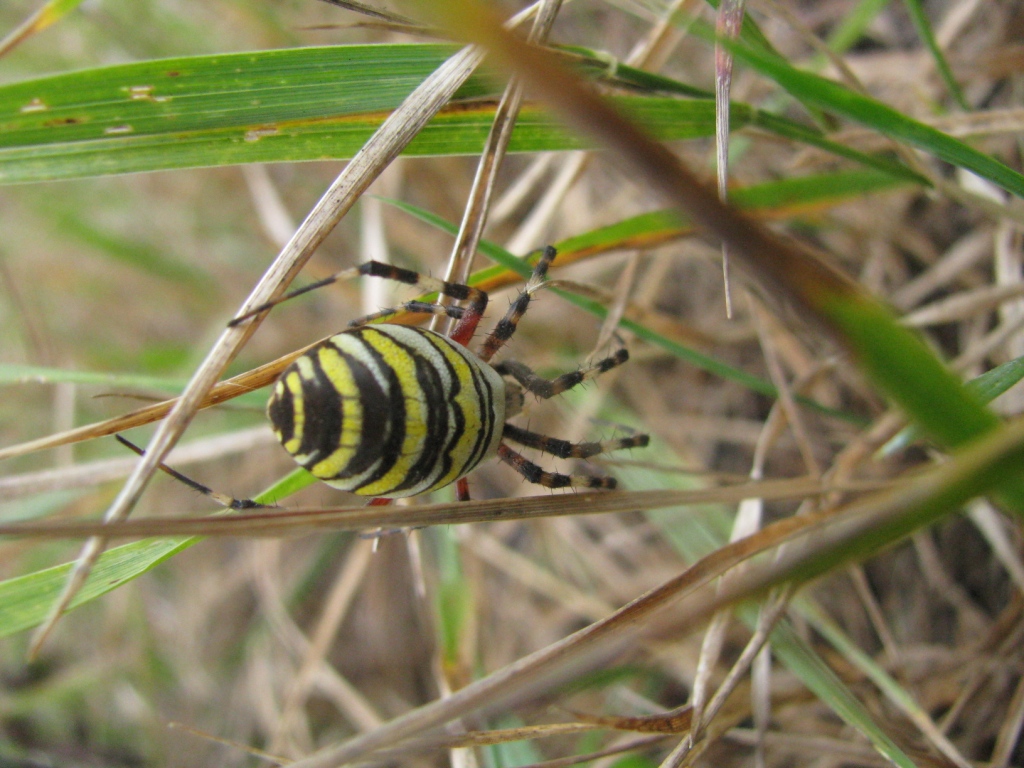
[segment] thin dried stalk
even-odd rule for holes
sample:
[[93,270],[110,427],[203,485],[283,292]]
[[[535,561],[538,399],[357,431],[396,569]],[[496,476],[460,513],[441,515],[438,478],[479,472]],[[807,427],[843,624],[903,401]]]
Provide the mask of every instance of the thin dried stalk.
[[[465,283],[469,274],[473,257],[486,224],[495,182],[516,122],[523,98],[523,91],[517,80],[513,77],[507,85],[495,112],[495,116],[481,155],[445,276],[445,280]],[[560,8],[562,0],[542,0],[527,40],[533,43],[540,43],[546,40]]]
[[768,481],[707,489],[621,492],[580,492],[569,497],[558,495],[393,507],[386,509],[365,506],[351,507],[274,509],[268,512],[197,517],[167,517],[120,521],[115,523],[51,520],[0,525],[0,536],[40,538],[79,538],[103,534],[112,539],[131,539],[158,536],[226,536],[262,537],[301,536],[332,531],[360,531],[434,525],[452,525],[503,520],[521,520],[572,515],[604,514],[691,504],[736,502],[754,496],[767,500],[802,499],[812,495],[867,488],[872,486],[824,487],[814,480],[798,479]]
[[[519,703],[559,690],[564,683],[582,673],[608,664],[643,638],[679,637],[727,606],[757,595],[800,574],[805,578],[832,568],[851,553],[851,545],[868,537],[878,543],[881,530],[902,530],[921,522],[921,513],[927,509],[929,517],[963,501],[962,495],[969,492],[983,468],[998,466],[1005,470],[1018,464],[1024,447],[1024,422],[1019,422],[981,440],[960,457],[889,492],[876,495],[850,507],[837,516],[817,514],[789,518],[767,527],[754,536],[721,548],[676,577],[623,607],[617,613],[463,688],[446,699],[431,703],[398,717],[378,729],[293,763],[294,768],[330,768],[367,756],[375,750],[473,712],[505,711]],[[762,558],[737,573],[720,591],[715,587],[720,577],[754,554],[766,552],[766,547],[778,548],[776,558]]]
[[[730,100],[733,66],[733,57],[727,48],[716,42],[715,49],[716,148],[718,194],[723,203],[728,199],[730,115]],[[745,10],[746,0],[722,0],[718,8],[716,19],[716,34],[723,39],[734,40],[738,38]],[[732,294],[730,278],[728,244],[723,241],[721,248],[723,284],[727,317],[731,319],[733,315]]]
[[[280,717],[276,725],[268,752],[279,752],[288,736],[289,729],[296,721],[298,713],[314,690],[314,678],[320,667],[328,663],[325,658],[341,624],[366,574],[373,548],[373,542],[365,540],[355,543],[346,560],[345,566],[339,574],[322,607],[320,618],[313,632],[300,667],[292,680],[290,688],[285,696]],[[361,724],[364,730],[379,726],[381,720],[372,712],[372,719],[366,717]]]
[[[243,314],[276,298],[282,294],[316,249],[372,182],[450,99],[482,60],[483,53],[472,46],[459,52],[435,71],[392,113],[349,163],[313,209],[240,308],[239,314]],[[154,434],[136,468],[104,516],[106,522],[122,521],[130,514],[149,480],[187,426],[226,367],[255,331],[262,319],[258,317],[251,322],[226,328]],[[74,596],[84,583],[92,566],[106,547],[106,540],[97,536],[85,545],[70,575],[65,591],[54,605],[48,618],[36,631],[29,646],[29,657],[35,657]]]

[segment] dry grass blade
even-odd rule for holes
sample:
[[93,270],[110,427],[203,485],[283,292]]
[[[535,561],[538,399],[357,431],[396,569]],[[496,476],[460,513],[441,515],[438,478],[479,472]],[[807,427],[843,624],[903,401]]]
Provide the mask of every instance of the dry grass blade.
[[585,722],[616,729],[647,733],[658,733],[681,734],[685,733],[691,728],[692,720],[692,707],[684,706],[671,711],[652,715],[637,717],[613,716],[591,716],[580,713],[574,713],[577,718]]
[[361,15],[367,16],[398,25],[407,26],[414,26],[413,20],[396,13],[383,11],[370,5],[350,0],[320,0],[323,2],[345,9],[355,11]]
[[750,218],[721,202],[712,190],[683,165],[673,152],[651,139],[568,73],[550,53],[526,45],[515,37],[501,32],[500,26],[483,6],[472,2],[451,2],[443,4],[446,21],[455,29],[478,39],[504,66],[521,76],[530,89],[560,113],[571,126],[615,149],[633,172],[690,215],[698,229],[726,243],[769,296],[784,296],[816,327],[823,323],[817,308],[831,300],[863,295],[858,285],[814,254],[792,242],[777,237]]
[[707,705],[702,709],[700,722],[670,755],[662,762],[665,767],[692,764],[700,752],[694,749],[705,737],[708,724],[714,722],[728,699],[736,693],[742,681],[747,675],[755,660],[765,647],[776,624],[782,617],[788,606],[791,589],[787,586],[782,588],[778,594],[773,594],[763,607],[758,618],[758,624],[753,635]]
[[[483,460],[466,480],[473,503],[451,504],[452,488],[381,509],[296,471],[259,412],[283,368],[313,340],[333,336],[356,316],[432,295],[377,280],[352,280],[279,307],[230,364],[232,375],[196,397],[203,411],[164,460],[205,488],[282,507],[214,512],[214,497],[163,477],[148,486],[131,519],[105,524],[100,517],[138,460],[101,435],[150,436],[214,341],[318,198],[386,115],[461,45],[435,23],[360,20],[366,1],[271,3],[229,0],[178,16],[159,0],[105,4],[42,0],[41,7],[76,10],[5,57],[0,158],[0,183],[0,322],[8,332],[0,358],[0,459],[10,459],[0,483],[0,670],[5,681],[0,762],[65,762],[72,753],[122,765],[235,765],[261,757],[299,766],[423,764],[568,766],[588,761],[690,765],[775,767],[837,761],[860,765],[1019,765],[1024,749],[1022,525],[991,486],[1020,475],[1024,427],[1001,422],[1024,412],[1021,209],[1018,11],[1011,3],[926,4],[970,108],[960,113],[900,3],[761,3],[739,22],[742,0],[618,3],[541,1],[521,15],[549,33],[563,67],[657,138],[706,184],[699,188],[563,85],[542,51],[516,48],[505,97],[502,57],[489,57],[326,239],[285,294],[371,258],[440,278],[456,237],[451,275],[491,295],[480,334],[494,327],[539,246],[557,247],[556,270],[503,354],[548,378],[626,347],[629,365],[555,399],[527,404],[512,425],[570,441],[609,443],[632,432],[651,435],[648,448],[592,462],[525,452],[546,471],[615,477],[623,491],[603,494],[538,491],[497,461]],[[885,365],[928,401],[937,381],[956,384],[988,405],[977,447],[933,427],[869,371],[866,330],[847,345],[830,301],[885,315],[870,343],[922,339],[933,367],[890,353]],[[110,541],[37,666],[25,667],[25,645],[64,586],[83,539]],[[733,319],[722,312],[722,230],[732,265]],[[966,423],[934,400],[926,409],[951,430]],[[27,15],[0,3],[0,38]],[[698,230],[679,197],[708,198]],[[460,13],[461,36],[480,46],[472,13]],[[125,51],[130,29],[131,65],[98,65]],[[558,116],[571,107],[578,131]]]
[[[723,202],[728,199],[730,116],[730,102],[733,68],[733,58],[730,52],[720,44],[716,44],[715,51],[716,147],[718,193]],[[719,36],[731,40],[737,40],[745,11],[745,0],[723,0],[717,9],[716,28]],[[722,264],[726,313],[729,318],[733,317],[732,293],[730,282],[728,245],[723,243],[722,250]]]
[[[697,666],[692,699],[697,726],[685,741],[680,743],[665,760],[666,764],[679,765],[693,762],[703,749],[695,749],[715,714],[743,678],[787,602],[776,597],[762,612],[757,630],[738,661],[734,664],[708,704],[707,697],[711,676],[719,661],[727,628],[734,618],[731,611],[723,611],[714,617],[705,633]],[[768,313],[751,296],[750,305],[758,322],[758,335],[772,379],[781,396],[773,407],[756,444],[750,476],[755,481],[763,476],[770,448],[779,438],[787,424],[796,436],[806,467],[818,478],[821,474],[810,450],[800,416],[794,405],[791,388],[784,379],[770,332],[773,324]],[[752,497],[742,500],[730,534],[730,542],[753,534],[762,523],[766,498]],[[755,692],[762,698],[768,693],[755,688]]]
[[327,749],[295,763],[296,768],[327,768],[362,758],[410,736],[469,713],[485,711],[496,707],[505,708],[555,689],[573,675],[614,658],[652,615],[686,595],[699,593],[701,586],[707,587],[718,576],[753,552],[745,551],[746,542],[719,551],[671,581],[632,602],[609,617],[457,691],[447,698],[425,706],[401,716],[371,733],[355,738],[337,747]]
[[956,322],[972,315],[978,315],[1024,294],[1024,286],[1018,283],[980,288],[973,291],[964,291],[954,296],[931,303],[920,308],[902,318],[902,322],[908,326],[919,327]]
[[38,34],[61,19],[66,14],[74,11],[82,0],[50,0],[38,8],[35,12],[26,17],[24,21],[0,40],[0,57],[6,56],[22,43],[26,41],[34,35]]
[[[626,605],[615,614],[463,688],[450,696],[405,714],[374,731],[296,762],[296,768],[330,768],[364,757],[385,746],[467,714],[509,709],[526,701],[551,695],[573,676],[609,664],[641,638],[670,638],[691,631],[724,607],[762,594],[773,585],[815,577],[846,559],[863,554],[931,520],[985,489],[985,479],[994,480],[988,469],[1014,469],[1024,454],[1024,421],[986,439],[945,467],[925,473],[900,488],[874,495],[843,510],[841,514],[818,514],[782,520],[747,538],[721,548],[675,578]],[[770,548],[778,548],[773,558],[754,561],[717,589],[717,579],[757,553],[764,553]]]
[[[314,689],[313,683],[319,668],[328,666],[326,659],[331,643],[335,640],[339,628],[349,609],[357,591],[362,584],[370,561],[373,545],[371,541],[363,541],[348,560],[344,569],[338,576],[324,603],[322,613],[310,639],[310,643],[282,706],[282,713],[268,751],[273,753],[281,750],[285,742],[291,735],[289,731],[296,728],[300,713]],[[369,712],[363,716],[365,729],[378,726],[381,721],[375,713]]]
[[[179,401],[175,398],[167,401],[150,405],[120,416],[0,449],[0,461],[35,452],[115,434],[164,419]],[[276,379],[287,365],[304,352],[304,348],[217,384],[210,389],[198,405],[198,409],[208,408],[269,385]]]
[[[115,434],[164,419],[178,401],[178,397],[137,409],[123,415],[8,446],[0,449],[0,461]],[[288,365],[313,345],[307,345],[295,351],[214,385],[200,402],[198,410],[215,406],[270,385]],[[614,250],[632,247],[653,247],[685,237],[692,230],[682,228],[653,237],[616,242],[612,247],[598,245],[559,252],[559,268]],[[695,344],[706,343],[707,339],[694,336],[692,330],[659,316],[656,312],[630,306],[624,314],[669,336]],[[510,271],[504,271],[474,284],[482,290],[490,292],[521,283],[522,277]],[[576,292],[607,303],[608,294],[568,281],[563,282]],[[388,323],[407,324],[419,322],[422,318],[408,313],[401,313],[389,319]],[[556,285],[563,281],[550,281]]]
[[[480,62],[483,54],[468,47],[451,58],[422,83],[385,121],[374,135],[349,163],[313,209],[240,308],[238,315],[267,303],[281,295],[322,241],[374,180],[418,133],[431,117],[447,103]],[[129,515],[148,481],[187,426],[228,364],[258,327],[261,318],[240,327],[228,327],[214,345],[146,447],[146,452],[105,515],[106,522],[122,520]],[[106,546],[100,537],[86,545],[70,578],[65,592],[53,608],[50,619],[38,629],[30,646],[30,656],[36,654],[78,590],[84,583],[90,568]]]
[[573,504],[567,504],[563,496],[479,500],[383,509],[374,507],[298,508],[242,515],[145,519],[106,523],[54,521],[0,525],[0,535],[45,538],[79,538],[102,534],[112,539],[194,536],[301,536],[332,531],[392,530],[407,527],[466,524],[489,521],[538,519],[567,515],[609,514],[690,504],[731,503],[754,496],[768,500],[802,499],[808,496],[865,487],[851,484],[842,488],[825,487],[815,481],[797,479],[753,483],[690,491],[583,492],[572,495]]
[[[487,222],[493,190],[523,99],[522,89],[514,79],[506,86],[496,110],[494,120],[484,145],[449,262],[445,275],[446,280],[464,283],[468,278],[473,258]],[[545,41],[556,18],[561,4],[561,0],[545,0],[540,6],[529,35],[529,40],[536,43]],[[440,319],[435,317],[433,325],[437,325]]]
[[[135,466],[136,460],[128,455],[123,458],[77,463],[71,466],[15,475],[0,477],[0,495],[8,500],[41,492],[90,487],[126,477]],[[172,464],[189,464],[227,455],[245,453],[257,447],[270,444],[273,438],[263,426],[178,445],[168,458]]]
[[553,723],[541,725],[470,732],[462,734],[441,733],[435,736],[425,735],[412,739],[392,749],[383,749],[376,752],[372,764],[384,764],[402,758],[421,756],[431,751],[446,749],[489,746],[519,741],[558,737],[602,729],[609,729],[660,734],[652,738],[647,737],[625,741],[616,746],[571,759],[552,760],[533,765],[548,767],[567,766],[607,756],[620,754],[655,743],[670,734],[684,731],[688,721],[685,713],[667,714],[642,718],[610,717],[592,717],[580,714],[577,718],[582,722]]
[[[378,750],[370,761],[361,761],[360,765],[387,765],[403,759],[420,758],[427,754],[444,750],[475,748],[506,744],[528,740],[562,737],[591,732],[596,730],[616,728],[616,718],[581,718],[582,722],[557,723],[462,733],[438,732],[422,735],[408,740],[393,748]],[[546,761],[522,768],[555,768],[559,766],[570,766],[602,757],[616,755],[635,750],[666,738],[666,734],[662,733],[653,737],[649,736],[619,742],[616,746],[573,758]],[[629,730],[626,719],[622,719],[623,730]]]

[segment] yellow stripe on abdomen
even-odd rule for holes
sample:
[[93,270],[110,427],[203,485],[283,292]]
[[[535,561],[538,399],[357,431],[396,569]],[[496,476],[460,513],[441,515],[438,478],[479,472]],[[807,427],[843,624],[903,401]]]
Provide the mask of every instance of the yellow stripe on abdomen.
[[392,402],[398,395],[403,399],[405,408],[404,423],[392,425],[392,429],[400,427],[404,436],[398,453],[382,457],[384,466],[391,462],[390,468],[378,479],[355,490],[359,495],[382,496],[390,493],[401,486],[422,453],[427,435],[427,410],[431,405],[426,402],[416,374],[417,363],[412,353],[398,344],[390,332],[394,326],[383,325],[376,328],[359,329],[361,338],[380,358],[397,381],[399,393],[392,393]]
[[312,348],[281,375],[268,408],[274,428],[288,452],[316,476],[333,486],[362,495],[390,498],[410,496],[444,487],[468,473],[483,459],[496,453],[504,419],[505,389],[503,378],[464,348],[441,335],[425,330],[381,323],[344,332]]
[[340,438],[332,453],[308,469],[314,476],[324,479],[334,478],[349,465],[362,439],[364,429],[363,412],[360,393],[353,376],[352,370],[336,346],[329,344],[324,344],[311,351],[310,356],[314,356],[321,370],[335,390],[341,401],[342,415]]

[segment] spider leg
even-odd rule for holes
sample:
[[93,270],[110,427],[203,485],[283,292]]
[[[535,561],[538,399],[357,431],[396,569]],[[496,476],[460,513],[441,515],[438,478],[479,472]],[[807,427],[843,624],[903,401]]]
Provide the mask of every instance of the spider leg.
[[627,448],[646,447],[649,442],[649,435],[639,434],[626,437],[597,442],[583,442],[574,444],[568,441],[543,435],[506,423],[503,432],[504,437],[521,445],[542,451],[563,459],[572,458],[585,459],[600,454]]
[[[252,499],[240,499],[216,491],[181,473],[164,463],[160,463],[158,468],[179,482],[226,508],[235,510],[258,509],[278,509],[277,505],[260,503]],[[146,455],[144,450],[119,434],[115,434],[115,438],[123,445],[140,456]],[[380,506],[390,504],[393,500],[389,498],[375,498],[368,501],[367,506]]]
[[[224,507],[237,510],[250,509],[263,509],[276,508],[272,505],[263,504],[250,499],[240,499],[217,492],[160,462],[159,468],[174,479],[205,496]],[[123,445],[140,456],[146,455],[144,450],[119,434],[115,434],[115,438]]]
[[[458,319],[457,328],[476,315],[478,323],[487,305],[488,299],[487,294],[480,290],[463,284],[450,282],[391,265],[371,261],[359,266],[360,274],[388,279],[415,287],[424,293],[436,292],[454,299],[468,301],[467,307],[451,307],[432,304],[421,301],[408,302],[401,307],[417,313],[446,315]],[[398,313],[399,309],[388,309],[353,321],[350,326],[355,327],[390,317]]]
[[[452,283],[418,273],[414,271],[375,261],[368,261],[356,267],[343,270],[326,278],[290,292],[234,318],[228,324],[230,328],[254,316],[262,313],[287,300],[322,287],[362,275],[389,279],[416,287],[425,293],[437,292],[455,299],[469,301],[465,309],[456,308],[454,314],[447,308],[424,310],[423,306],[431,306],[421,302],[408,302],[414,307],[411,311],[447,314],[460,320],[459,325],[463,325],[469,316],[475,316],[474,328],[487,305],[488,295],[479,289],[457,283]],[[352,325],[362,325],[369,321],[389,317],[397,313],[398,309],[382,311],[356,321]]]
[[444,315],[459,320],[465,316],[465,308],[454,305],[441,305],[415,300],[401,304],[394,308],[390,308],[350,321],[349,328],[360,327],[375,322],[385,320],[403,311],[416,314]]
[[488,335],[481,346],[479,353],[480,358],[486,362],[490,360],[507,342],[515,332],[519,321],[525,313],[532,298],[532,294],[542,286],[549,267],[557,254],[556,248],[548,245],[543,251],[535,267],[531,277],[516,299],[510,306],[506,314],[495,326]]
[[547,471],[501,442],[498,448],[498,458],[513,468],[528,481],[549,488],[558,488],[573,487],[612,490],[616,488],[617,482],[614,477],[603,476],[569,475]]
[[542,399],[549,399],[607,371],[628,361],[628,350],[620,349],[613,355],[573,372],[567,373],[550,380],[541,377],[524,364],[513,360],[504,361],[493,366],[499,374],[511,376],[528,391]]

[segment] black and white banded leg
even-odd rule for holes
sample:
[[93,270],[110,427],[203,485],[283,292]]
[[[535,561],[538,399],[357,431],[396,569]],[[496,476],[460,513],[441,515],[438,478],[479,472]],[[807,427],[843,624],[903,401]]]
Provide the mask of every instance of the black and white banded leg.
[[532,369],[520,362],[512,360],[504,361],[493,366],[498,373],[504,376],[512,376],[523,388],[541,399],[549,399],[626,362],[629,356],[627,350],[621,349],[610,356],[573,372],[567,373],[550,380],[537,375]]
[[[602,441],[575,443],[537,433],[506,423],[503,429],[503,439],[565,459],[571,458],[584,459],[600,454],[623,449],[648,446],[650,436],[642,434]],[[618,481],[608,476],[568,475],[546,471],[538,465],[530,461],[503,442],[499,447],[499,458],[511,466],[529,481],[549,488],[582,487],[601,489],[615,489]]]
[[549,268],[557,253],[556,249],[552,246],[547,246],[543,250],[531,276],[527,283],[510,306],[504,317],[497,323],[487,336],[481,346],[478,354],[485,362],[489,362],[514,334],[520,320],[526,312],[532,298],[532,294],[542,287]]
[[547,471],[535,463],[518,453],[503,442],[499,445],[498,452],[499,459],[510,466],[528,481],[550,489],[572,487],[611,490],[617,487],[616,478],[605,476],[571,475]]
[[529,431],[506,422],[503,431],[503,437],[524,446],[544,452],[563,459],[575,458],[584,459],[601,454],[623,449],[645,447],[649,444],[649,435],[641,434],[601,441],[575,443]]
[[369,276],[392,280],[415,287],[424,293],[437,292],[454,299],[468,301],[467,307],[443,307],[419,301],[408,302],[397,308],[387,309],[353,321],[350,325],[354,327],[373,321],[379,321],[395,315],[404,310],[421,313],[444,314],[457,319],[462,319],[467,315],[482,316],[488,301],[488,295],[479,289],[457,283],[452,283],[392,265],[374,261],[369,261],[355,267],[347,269],[288,293],[255,308],[231,320],[228,326],[234,326],[283,302],[322,287],[338,282],[350,280],[359,276]]
[[[207,497],[226,508],[237,510],[260,509],[268,509],[277,508],[273,505],[264,504],[251,499],[241,499],[220,493],[194,480],[161,462],[158,468],[171,477],[195,491]],[[115,434],[115,438],[124,446],[141,456],[145,456],[144,450],[119,434]]]

